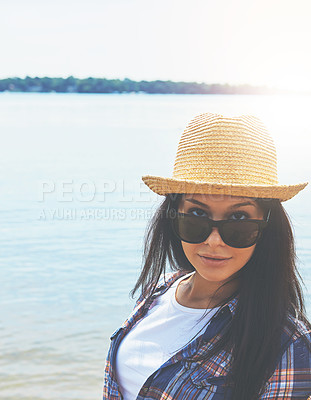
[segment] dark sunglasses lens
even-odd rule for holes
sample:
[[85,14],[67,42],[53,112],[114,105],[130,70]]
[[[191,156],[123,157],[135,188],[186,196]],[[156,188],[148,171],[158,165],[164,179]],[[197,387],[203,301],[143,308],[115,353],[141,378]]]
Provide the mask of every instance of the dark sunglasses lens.
[[221,230],[221,236],[224,242],[228,245],[232,247],[239,248],[244,248],[249,247],[256,243],[260,233],[260,229],[259,228],[258,223],[250,221],[230,221],[222,225]]
[[200,243],[204,241],[208,237],[211,232],[211,228],[207,222],[197,217],[189,215],[178,215],[173,222],[174,226],[174,230],[181,240],[191,243]]

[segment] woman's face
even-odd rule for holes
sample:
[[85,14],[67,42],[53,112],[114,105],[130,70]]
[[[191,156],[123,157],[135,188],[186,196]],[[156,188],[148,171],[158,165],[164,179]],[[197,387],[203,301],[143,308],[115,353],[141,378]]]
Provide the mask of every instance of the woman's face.
[[[217,228],[213,228],[212,233],[204,242],[196,244],[181,242],[186,257],[193,266],[198,274],[204,279],[211,282],[223,284],[227,281],[243,267],[251,257],[254,251],[256,245],[246,248],[233,248],[224,243],[219,234]],[[254,200],[244,197],[218,195],[184,194],[179,207],[179,212],[201,216],[207,216],[214,220],[237,219],[263,219],[263,211]]]

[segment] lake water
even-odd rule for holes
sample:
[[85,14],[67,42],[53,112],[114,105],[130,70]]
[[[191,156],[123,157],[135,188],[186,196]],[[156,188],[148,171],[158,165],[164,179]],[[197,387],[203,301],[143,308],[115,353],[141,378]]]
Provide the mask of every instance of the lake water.
[[[194,115],[206,111],[237,115],[248,113],[261,117],[274,135],[278,150],[280,183],[296,183],[310,180],[311,173],[310,152],[311,143],[310,96],[221,96],[199,95],[142,95],[23,94],[1,93],[0,101],[1,144],[0,148],[1,230],[0,276],[1,280],[0,340],[1,348],[0,371],[0,398],[8,400],[41,400],[54,399],[87,400],[101,398],[103,369],[108,343],[109,334],[123,322],[133,304],[128,295],[136,280],[141,263],[142,240],[146,223],[160,199],[141,183],[140,176],[146,174],[171,176],[178,140],[186,124]],[[305,293],[309,318],[311,314],[311,215],[310,210],[311,190],[308,186],[301,194],[284,204],[292,219],[295,229],[300,271],[306,283]]]

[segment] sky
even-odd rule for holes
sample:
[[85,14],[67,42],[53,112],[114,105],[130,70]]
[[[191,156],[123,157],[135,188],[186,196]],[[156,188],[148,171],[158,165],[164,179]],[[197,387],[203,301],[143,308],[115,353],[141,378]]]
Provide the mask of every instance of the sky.
[[0,78],[34,76],[66,77],[72,75],[79,78],[98,77],[140,80],[156,80],[191,81],[213,83],[264,85],[277,88],[287,88],[310,91],[311,87],[311,4],[309,0],[119,0],[0,0],[1,23],[0,28]]

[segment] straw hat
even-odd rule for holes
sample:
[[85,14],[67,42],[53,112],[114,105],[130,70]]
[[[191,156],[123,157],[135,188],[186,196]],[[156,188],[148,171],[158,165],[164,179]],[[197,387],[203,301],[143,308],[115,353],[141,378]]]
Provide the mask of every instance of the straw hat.
[[293,197],[308,184],[306,183],[291,185],[279,185],[277,175],[277,160],[274,142],[261,121],[256,117],[244,115],[239,117],[226,117],[221,115],[209,113],[203,113],[191,120],[182,135],[179,144],[172,178],[167,178],[147,175],[142,177],[145,184],[154,192],[161,195],[172,193],[185,193],[218,194],[237,196],[263,198],[275,198],[285,201]]

